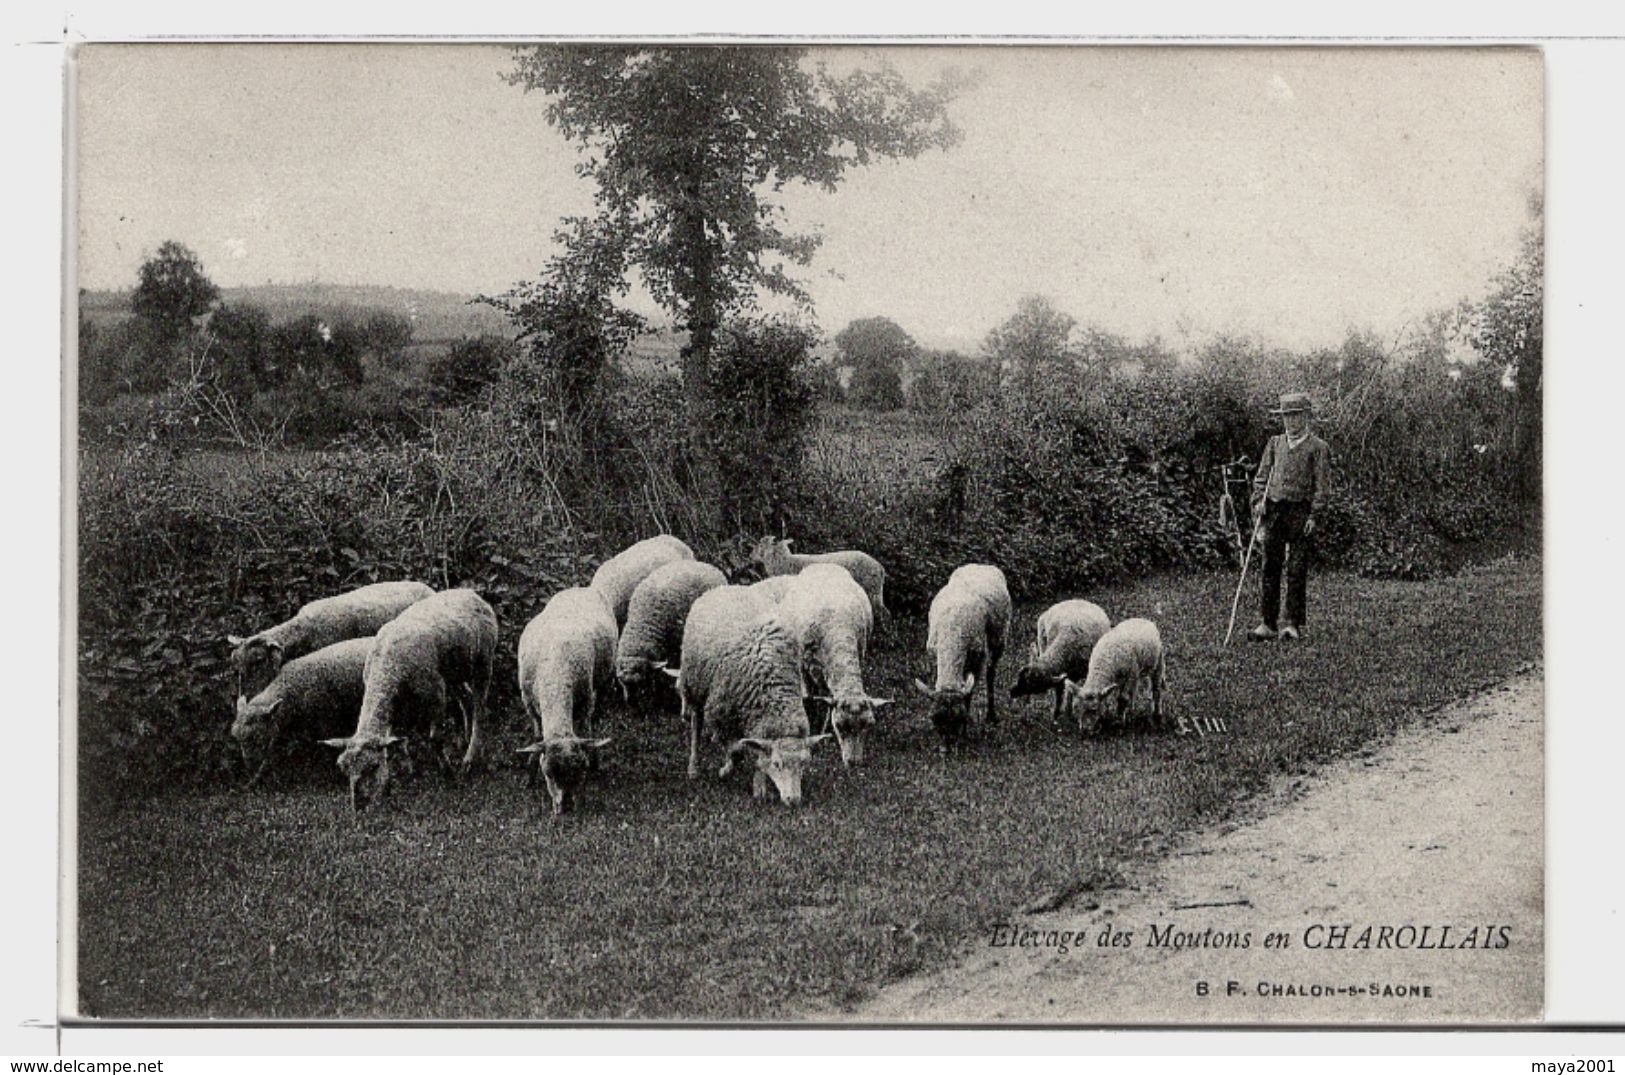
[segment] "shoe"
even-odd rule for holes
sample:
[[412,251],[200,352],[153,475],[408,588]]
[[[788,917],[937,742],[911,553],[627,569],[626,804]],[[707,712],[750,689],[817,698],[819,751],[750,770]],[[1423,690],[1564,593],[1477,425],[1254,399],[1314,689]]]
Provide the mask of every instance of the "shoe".
[[1250,632],[1249,637],[1255,641],[1267,641],[1274,640],[1277,636],[1277,631],[1266,624],[1260,624]]
[[1290,624],[1282,628],[1279,634],[1279,638],[1284,641],[1295,641],[1300,639],[1300,628]]

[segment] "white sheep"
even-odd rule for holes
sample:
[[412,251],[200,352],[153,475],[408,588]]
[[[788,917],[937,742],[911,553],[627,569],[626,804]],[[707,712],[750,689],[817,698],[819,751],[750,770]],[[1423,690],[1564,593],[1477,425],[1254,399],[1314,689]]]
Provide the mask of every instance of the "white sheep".
[[776,539],[769,534],[760,539],[752,549],[751,558],[769,577],[795,575],[814,563],[834,563],[844,567],[867,594],[871,602],[873,615],[878,623],[886,623],[890,615],[884,601],[885,568],[872,556],[859,550],[844,550],[813,554],[791,553],[792,539]]
[[771,603],[776,604],[782,601],[794,584],[798,575],[785,575],[783,576],[772,576],[749,585],[749,589],[760,594]]
[[460,589],[438,593],[414,604],[380,630],[365,669],[365,689],[356,729],[350,737],[324,740],[327,745],[341,749],[338,764],[350,779],[352,808],[359,811],[377,798],[388,785],[391,768],[390,748],[401,742],[394,729],[413,725],[426,730],[432,743],[441,734],[449,692],[456,691],[465,716],[466,749],[461,765],[466,772],[477,761],[481,748],[480,730],[497,646],[498,625],[494,610],[472,590]]
[[754,759],[753,794],[759,799],[769,798],[774,787],[786,805],[800,804],[801,781],[813,747],[829,735],[811,735],[803,695],[799,647],[795,637],[778,616],[772,600],[753,587],[727,586],[708,591],[694,603],[685,626],[680,670],[667,669],[677,680],[690,732],[689,777],[698,777],[700,731],[705,727],[713,739],[730,740],[721,776],[732,773],[741,754],[749,752]]
[[[1135,699],[1141,679],[1149,679],[1153,703],[1153,722],[1162,727],[1166,721],[1161,701],[1165,683],[1165,651],[1157,626],[1148,619],[1132,618],[1115,625],[1097,642],[1089,659],[1086,677],[1081,684],[1067,680],[1066,690],[1080,707],[1078,717],[1080,732],[1084,731],[1084,712],[1094,717],[1090,731],[1099,728],[1101,702],[1116,694],[1116,718],[1121,724]],[[1178,724],[1179,735],[1188,730],[1182,717]]]
[[605,694],[614,678],[616,631],[613,616],[598,590],[574,588],[558,592],[526,627],[518,644],[518,682],[524,707],[531,720],[535,741],[519,751],[534,756],[538,766],[529,770],[532,778],[539,767],[556,816],[569,811],[590,768],[594,767],[595,753],[610,742],[609,738],[593,739]]
[[970,700],[979,678],[986,686],[988,724],[997,723],[994,686],[998,662],[1004,650],[1012,614],[1012,603],[1003,571],[992,565],[970,564],[957,568],[929,606],[927,652],[936,656],[936,688],[914,679],[916,689],[932,699],[931,718],[945,750],[962,739],[969,722]]
[[800,646],[805,690],[810,697],[829,707],[827,727],[834,730],[844,765],[857,765],[863,762],[865,734],[876,724],[875,710],[891,703],[889,699],[871,698],[864,687],[861,668],[874,622],[869,597],[843,566],[832,563],[811,564],[798,574],[778,607],[778,616],[792,629]]
[[614,649],[614,673],[627,699],[633,689],[647,685],[654,670],[679,661],[683,628],[692,605],[703,593],[728,583],[723,572],[712,565],[695,560],[683,560],[662,565],[639,583],[630,600],[626,622]]
[[618,631],[626,622],[631,598],[637,587],[648,575],[663,565],[676,561],[690,561],[695,559],[693,552],[684,542],[670,535],[660,535],[633,544],[601,565],[594,574],[590,586],[604,597],[614,616]]
[[238,699],[236,717],[230,731],[252,771],[251,784],[262,781],[279,752],[297,737],[341,735],[355,724],[364,694],[366,661],[375,646],[375,638],[367,637],[336,643],[285,663],[270,684],[251,699]]
[[1052,720],[1061,716],[1064,701],[1070,698],[1065,689],[1066,679],[1081,680],[1086,676],[1091,652],[1098,641],[1111,627],[1110,619],[1099,606],[1085,600],[1066,600],[1053,605],[1039,617],[1030,662],[1020,670],[1009,694],[1014,698],[1053,690]]
[[291,619],[246,638],[228,634],[227,641],[233,648],[230,661],[237,673],[239,701],[254,697],[270,683],[285,662],[310,654],[326,646],[349,639],[372,636],[409,606],[435,593],[428,585],[413,581],[396,581],[371,584],[342,594],[306,603]]

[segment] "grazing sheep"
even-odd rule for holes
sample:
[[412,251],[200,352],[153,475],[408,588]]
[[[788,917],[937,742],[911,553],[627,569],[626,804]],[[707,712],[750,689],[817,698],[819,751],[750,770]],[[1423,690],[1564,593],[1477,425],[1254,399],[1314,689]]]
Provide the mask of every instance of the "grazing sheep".
[[[1159,726],[1164,726],[1162,695],[1165,684],[1165,654],[1158,627],[1148,619],[1134,618],[1123,621],[1109,630],[1096,644],[1089,660],[1086,678],[1081,684],[1067,680],[1066,689],[1076,703],[1082,703],[1078,718],[1080,732],[1084,731],[1084,711],[1093,716],[1092,730],[1099,728],[1101,703],[1115,692],[1117,721],[1122,722],[1135,698],[1142,678],[1149,678],[1153,704],[1153,722]],[[1185,721],[1181,718],[1178,725],[1179,734],[1186,733]]]
[[689,777],[697,777],[701,725],[716,739],[731,740],[721,775],[730,775],[742,753],[754,755],[753,794],[760,800],[770,796],[774,787],[786,805],[800,804],[801,780],[813,746],[829,736],[812,736],[803,699],[799,648],[794,635],[777,616],[773,603],[754,587],[726,586],[709,591],[694,602],[684,629],[681,669],[665,669],[677,678],[683,709],[690,731]]
[[861,667],[873,623],[869,597],[844,568],[834,563],[811,564],[798,574],[779,606],[778,615],[795,634],[801,650],[804,684],[808,695],[829,706],[828,727],[834,729],[844,765],[857,765],[863,762],[865,733],[876,724],[875,710],[891,703],[888,699],[871,698],[863,686]]
[[1110,619],[1099,606],[1084,600],[1068,600],[1053,605],[1040,616],[1037,622],[1037,634],[1030,663],[1023,667],[1010,691],[1012,699],[1051,690],[1054,694],[1052,720],[1061,717],[1063,701],[1070,698],[1065,689],[1066,679],[1081,680],[1087,673],[1090,655],[1096,643],[1111,627]]
[[776,604],[782,601],[793,585],[798,575],[786,575],[784,576],[772,576],[749,585],[749,589],[760,594],[771,603]]
[[751,558],[770,577],[797,574],[813,563],[834,563],[844,567],[867,594],[871,602],[873,615],[878,622],[885,623],[890,615],[884,601],[885,569],[873,556],[858,550],[845,550],[815,554],[799,554],[790,552],[791,539],[777,540],[770,535],[760,539],[752,549]]
[[997,723],[994,686],[998,662],[1004,650],[1013,607],[1003,572],[996,566],[973,564],[957,568],[934,598],[929,608],[927,651],[936,657],[936,685],[934,689],[915,678],[915,688],[932,699],[931,719],[941,738],[943,751],[961,739],[969,723],[971,697],[979,678],[985,683],[988,723]]
[[263,780],[280,751],[298,738],[341,735],[355,724],[364,694],[364,666],[376,642],[369,636],[337,643],[285,663],[270,684],[251,699],[239,699],[231,732],[252,772],[250,783],[257,784]]
[[432,742],[438,735],[444,720],[449,691],[458,691],[460,710],[466,695],[465,726],[467,745],[461,767],[466,771],[478,760],[481,746],[480,731],[497,643],[498,623],[492,608],[472,590],[460,589],[438,593],[411,606],[380,630],[365,669],[365,690],[355,731],[350,737],[324,740],[327,745],[341,749],[338,764],[350,779],[352,809],[359,811],[376,799],[388,785],[391,768],[390,748],[403,741],[393,734],[397,726],[413,725],[426,730]]
[[629,701],[632,690],[664,677],[652,676],[654,670],[679,660],[683,628],[692,604],[705,592],[727,584],[723,572],[712,565],[693,560],[681,560],[660,566],[638,585],[631,598],[626,623],[614,650],[614,674]]
[[227,641],[233,648],[230,660],[237,674],[239,702],[257,695],[274,679],[284,662],[313,653],[323,647],[348,639],[372,636],[409,606],[435,593],[428,585],[410,580],[370,584],[346,593],[313,601],[301,607],[293,618],[249,637],[228,635]]
[[[541,772],[556,816],[569,811],[594,761],[594,754],[611,740],[590,738],[597,726],[604,694],[612,682],[615,668],[616,632],[613,616],[598,590],[574,588],[557,593],[526,627],[518,644],[518,678],[521,696],[537,740],[519,751],[534,756]],[[578,721],[587,738],[577,734]]]
[[695,559],[693,552],[684,542],[670,535],[661,535],[635,543],[598,567],[589,586],[601,594],[614,615],[618,631],[626,622],[631,599],[638,585],[660,566],[676,561],[691,561]]

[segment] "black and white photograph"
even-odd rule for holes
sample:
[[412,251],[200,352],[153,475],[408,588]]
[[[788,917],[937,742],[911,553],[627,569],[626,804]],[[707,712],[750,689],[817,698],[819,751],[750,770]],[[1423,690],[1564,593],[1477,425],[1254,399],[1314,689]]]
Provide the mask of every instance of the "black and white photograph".
[[1546,67],[1540,47],[626,41],[92,41],[70,56],[68,448],[72,518],[64,737],[70,754],[60,1009],[70,1022],[1077,1027],[1536,1026],[1547,1010],[1544,423]]

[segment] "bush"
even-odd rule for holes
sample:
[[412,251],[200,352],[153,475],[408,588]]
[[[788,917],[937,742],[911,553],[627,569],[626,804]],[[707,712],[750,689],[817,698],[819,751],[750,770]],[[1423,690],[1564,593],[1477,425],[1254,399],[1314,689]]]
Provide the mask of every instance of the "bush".
[[427,379],[431,396],[438,405],[452,405],[470,402],[484,390],[498,381],[504,368],[512,361],[517,351],[515,343],[503,337],[487,335],[475,338],[462,338],[428,364]]

